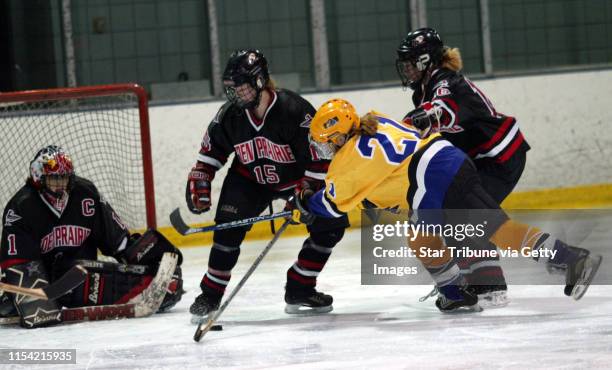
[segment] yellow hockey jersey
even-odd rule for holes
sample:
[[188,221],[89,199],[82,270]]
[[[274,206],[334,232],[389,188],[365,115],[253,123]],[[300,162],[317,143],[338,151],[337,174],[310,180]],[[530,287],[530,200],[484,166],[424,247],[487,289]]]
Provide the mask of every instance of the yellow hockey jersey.
[[329,167],[326,179],[326,187],[309,199],[308,204],[310,210],[317,215],[327,217],[338,217],[356,207],[365,200],[377,208],[398,208],[402,209],[441,208],[445,193],[459,167],[465,159],[466,155],[436,133],[422,139],[418,130],[374,112],[379,121],[378,130],[374,136],[364,135],[357,135],[351,138],[335,155]]

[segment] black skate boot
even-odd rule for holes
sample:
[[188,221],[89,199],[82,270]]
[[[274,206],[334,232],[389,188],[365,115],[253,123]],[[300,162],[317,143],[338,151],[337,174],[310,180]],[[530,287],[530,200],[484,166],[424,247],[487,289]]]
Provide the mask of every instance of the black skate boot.
[[287,285],[285,295],[285,300],[286,304],[285,312],[289,314],[315,314],[331,312],[333,309],[332,303],[334,298],[330,295],[315,291],[314,287],[302,288],[291,288]]
[[588,250],[581,248],[569,246],[562,242],[557,240],[555,244],[556,256],[548,261],[547,266],[548,271],[552,273],[558,272],[565,273],[566,279],[566,285],[564,289],[564,294],[578,300],[583,297],[594,278],[602,262],[602,255],[591,256]]
[[478,303],[478,297],[471,286],[464,285],[447,285],[438,288],[440,293],[436,301],[436,306],[440,311],[445,313],[460,312],[479,312],[483,310]]
[[204,288],[201,294],[196,298],[194,302],[190,307],[190,312],[192,315],[191,323],[197,325],[207,320],[209,314],[213,311],[215,311],[219,308],[222,296],[222,295],[213,291],[209,289]]

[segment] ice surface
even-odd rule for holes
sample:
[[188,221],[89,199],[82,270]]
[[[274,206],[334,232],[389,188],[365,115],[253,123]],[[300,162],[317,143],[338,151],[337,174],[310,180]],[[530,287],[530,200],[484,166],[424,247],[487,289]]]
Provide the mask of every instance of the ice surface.
[[[205,269],[209,251],[206,247],[185,249],[184,276],[187,293],[171,312],[147,318],[74,324],[40,329],[0,328],[1,348],[77,348],[77,365],[45,365],[44,369],[167,369],[233,368],[262,369],[413,368],[454,369],[505,368],[610,368],[612,361],[612,286],[593,286],[582,300],[577,302],[563,295],[561,286],[510,286],[510,306],[475,314],[443,315],[434,307],[433,299],[420,304],[417,299],[430,290],[431,286],[360,286],[359,232],[351,231],[336,248],[326,268],[319,278],[319,289],[335,296],[334,312],[320,316],[296,317],[285,315],[283,297],[286,271],[294,261],[302,242],[302,238],[281,238],[222,316],[223,332],[210,332],[197,344],[192,339],[194,328],[189,322],[188,308],[199,291],[198,285]],[[245,243],[229,289],[238,281],[267,242]]]

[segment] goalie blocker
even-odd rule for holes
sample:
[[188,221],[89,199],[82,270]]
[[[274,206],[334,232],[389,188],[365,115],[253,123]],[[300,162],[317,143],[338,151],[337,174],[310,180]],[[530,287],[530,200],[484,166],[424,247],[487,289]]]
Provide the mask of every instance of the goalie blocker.
[[[178,255],[178,262],[171,280],[167,287],[164,298],[157,312],[167,311],[179,302],[183,293],[181,268],[182,258],[181,252],[156,230],[149,229],[143,235],[135,234],[130,238],[130,242],[124,251],[116,256],[122,263],[91,260],[74,260],[74,264],[84,266],[88,273],[84,283],[66,295],[54,301],[47,301],[21,295],[7,294],[8,298],[0,301],[0,313],[5,316],[19,315],[21,327],[36,328],[62,323],[62,307],[104,306],[124,304],[130,302],[148,288],[155,276],[164,252],[170,252]],[[25,263],[12,266],[4,271],[5,275],[4,281],[11,284],[29,288],[41,288],[53,282],[41,261],[30,261]]]

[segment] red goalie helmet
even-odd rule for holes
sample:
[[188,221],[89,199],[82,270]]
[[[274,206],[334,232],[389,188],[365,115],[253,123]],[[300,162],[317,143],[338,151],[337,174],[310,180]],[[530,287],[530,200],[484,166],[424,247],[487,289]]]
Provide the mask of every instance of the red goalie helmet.
[[45,186],[45,181],[47,176],[68,176],[71,184],[74,174],[74,169],[72,161],[70,157],[61,147],[54,145],[50,145],[37,152],[34,158],[30,163],[30,180],[35,187],[40,190]]

